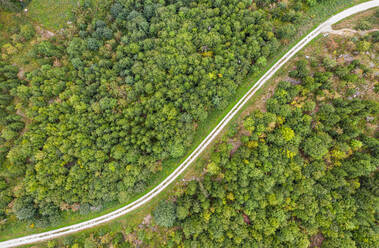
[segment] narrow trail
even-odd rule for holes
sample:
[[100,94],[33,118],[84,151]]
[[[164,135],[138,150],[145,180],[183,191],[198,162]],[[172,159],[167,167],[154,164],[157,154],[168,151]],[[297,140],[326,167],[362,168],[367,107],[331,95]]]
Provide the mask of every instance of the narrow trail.
[[50,231],[42,233],[30,235],[5,241],[0,243],[1,248],[13,247],[40,242],[81,231],[108,222],[128,213],[142,206],[160,193],[168,186],[196,160],[199,156],[217,137],[222,130],[234,117],[249,100],[269,79],[273,77],[278,70],[299,51],[320,34],[332,29],[331,25],[351,15],[379,6],[379,0],[372,0],[352,7],[341,12],[333,16],[321,24],[301,40],[294,46],[283,56],[267,71],[233,107],[220,122],[202,142],[189,156],[185,161],[181,164],[163,181],[157,186],[143,196],[131,203],[119,209],[99,217],[80,223]]
[[372,32],[379,31],[379,29],[364,30],[356,30],[348,28],[339,29],[335,29],[331,28],[326,30],[325,29],[325,33],[336,34],[336,35],[351,36],[355,34],[359,34],[359,35],[363,36],[367,34]]

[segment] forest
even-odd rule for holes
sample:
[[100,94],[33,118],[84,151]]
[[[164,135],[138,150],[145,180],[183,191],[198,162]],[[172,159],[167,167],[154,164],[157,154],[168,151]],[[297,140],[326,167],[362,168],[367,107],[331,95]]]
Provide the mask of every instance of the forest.
[[278,78],[272,94],[263,103],[262,107],[255,107],[230,128],[203,163],[201,173],[179,185],[168,197],[162,199],[151,213],[152,219],[134,226],[126,224],[117,230],[105,226],[94,231],[46,243],[47,247],[107,247],[111,245],[115,247],[300,247],[345,248],[362,247],[369,248],[376,247],[379,242],[377,228],[378,184],[379,144],[378,135],[379,91],[377,59],[379,35],[377,31],[367,35],[346,37],[335,36],[320,38],[290,62]]
[[[109,202],[124,203],[145,190],[154,176],[160,173],[166,161],[182,158],[193,142],[199,126],[207,123],[210,114],[226,107],[248,75],[258,72],[268,65],[268,61],[290,42],[298,27],[305,21],[307,11],[318,3],[313,0],[274,1],[200,0],[175,1],[171,0],[118,0],[97,2],[97,9],[92,1],[82,1],[74,11],[75,18],[67,29],[51,37],[35,38],[42,30],[29,23],[14,27],[0,27],[7,35],[1,42],[0,84],[1,88],[0,159],[1,166],[0,183],[0,228],[6,230],[9,222],[22,221],[33,226],[44,227],[60,224],[62,212],[73,211],[84,215],[100,210]],[[26,46],[32,47],[25,57],[32,58],[24,63],[35,68],[25,72],[21,65],[15,66],[14,60]],[[8,10],[19,10],[18,1],[0,1],[0,6]],[[14,8],[3,3],[16,4]]]
[[[173,248],[180,244],[184,247],[305,247],[316,246],[317,239],[322,240],[322,247],[375,247],[378,241],[378,235],[376,229],[378,198],[378,154],[377,123],[372,121],[378,116],[379,102],[351,97],[357,93],[342,92],[334,89],[334,77],[355,84],[360,84],[368,77],[369,69],[357,59],[345,64],[338,64],[332,59],[326,57],[320,61],[312,61],[314,73],[310,74],[307,60],[297,60],[296,68],[288,74],[301,83],[280,82],[273,95],[266,103],[266,112],[256,111],[247,116],[243,122],[243,129],[247,131],[241,138],[242,144],[231,156],[231,145],[223,142],[217,146],[206,167],[206,173],[201,181],[190,181],[184,194],[175,199],[175,203],[163,201],[153,213],[158,225],[169,227],[175,224],[179,227],[169,238],[169,243]],[[175,206],[173,214],[163,219],[155,217],[160,211],[169,212],[169,204]],[[359,77],[356,71],[360,71],[365,77]],[[335,96],[344,93],[345,97]],[[321,61],[322,67],[316,68]]]

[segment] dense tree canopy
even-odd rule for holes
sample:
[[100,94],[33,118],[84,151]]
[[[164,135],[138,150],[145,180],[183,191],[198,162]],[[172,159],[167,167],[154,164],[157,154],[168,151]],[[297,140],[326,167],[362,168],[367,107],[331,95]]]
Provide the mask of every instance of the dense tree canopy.
[[[266,101],[267,112],[256,111],[245,118],[243,122],[244,132],[241,138],[242,144],[237,151],[231,153],[232,145],[227,142],[221,142],[210,157],[203,180],[192,180],[181,195],[175,199],[177,219],[175,231],[167,235],[168,247],[308,247],[313,246],[330,247],[374,247],[378,240],[376,229],[378,197],[376,189],[378,182],[377,167],[379,163],[378,150],[379,144],[375,131],[374,117],[379,114],[379,105],[377,101],[350,98],[348,91],[341,96],[335,97],[337,85],[328,84],[328,78],[337,77],[337,64],[329,70],[322,68],[312,68],[315,72],[311,74],[307,60],[299,60],[297,64],[296,73],[289,73],[301,77],[301,84],[293,84],[284,81],[280,82],[271,98]],[[348,73],[356,72],[357,68],[366,68],[358,60],[342,65],[348,68]]]
[[[81,204],[83,209],[90,208],[100,209],[104,202],[117,201],[124,202],[144,190],[154,175],[162,169],[162,160],[181,158],[192,143],[198,126],[206,122],[210,113],[226,107],[248,74],[259,71],[278,50],[282,41],[292,35],[303,14],[301,2],[291,1],[287,4],[267,4],[263,1],[252,4],[250,0],[241,1],[237,0],[203,1],[122,0],[101,2],[101,11],[95,13],[91,1],[81,1],[73,26],[64,37],[45,39],[34,45],[31,53],[42,66],[26,75],[26,79],[11,90],[18,100],[13,106],[20,115],[14,115],[1,131],[1,138],[13,144],[1,150],[1,158],[12,171],[25,173],[22,188],[17,196],[16,213],[24,211],[21,206],[29,206],[29,198],[34,204],[34,215],[28,215],[31,219],[45,217],[53,220],[60,210],[74,209],[76,204]],[[35,33],[33,27],[23,26],[17,35],[19,41],[31,40]],[[17,137],[24,126],[20,113],[28,123],[21,137]],[[290,129],[282,128],[288,139],[293,135]],[[300,6],[296,12],[290,8],[295,4]],[[11,101],[7,95],[2,101]],[[290,27],[282,30],[283,25]]]
[[[253,102],[241,119],[231,126],[224,136],[197,166],[198,170],[191,171],[165,196],[150,213],[140,217],[140,222],[120,224],[124,227],[115,230],[115,224],[72,239],[66,238],[63,245],[77,245],[90,243],[99,247],[158,247],[305,247],[335,248],[344,247],[375,247],[378,242],[377,226],[378,186],[378,174],[377,167],[379,163],[378,118],[379,109],[378,96],[372,89],[377,83],[375,69],[369,62],[375,49],[364,55],[358,55],[356,45],[363,40],[371,43],[372,35],[366,37],[330,40],[323,38],[312,44],[312,49],[306,51],[307,56],[300,55],[288,64],[290,77],[284,72],[275,89],[267,100],[266,94],[260,96],[266,103],[255,110],[251,110],[259,101]],[[335,59],[341,56],[333,53],[335,46],[329,51],[323,46],[337,40],[341,51],[349,60]],[[315,55],[315,51],[324,51],[322,56]],[[344,78],[357,78],[347,83]]]

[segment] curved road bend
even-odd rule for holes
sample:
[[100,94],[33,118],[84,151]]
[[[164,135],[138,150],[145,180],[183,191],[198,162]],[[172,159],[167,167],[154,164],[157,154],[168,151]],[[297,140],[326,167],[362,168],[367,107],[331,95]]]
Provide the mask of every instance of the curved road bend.
[[119,209],[104,215],[84,222],[42,233],[30,235],[5,241],[0,243],[1,248],[15,247],[44,241],[90,228],[115,219],[138,208],[156,196],[178,177],[204,150],[217,136],[221,131],[232,119],[244,105],[255,93],[266,82],[292,57],[307,44],[313,39],[321,33],[331,29],[331,25],[349,16],[368,9],[379,6],[379,0],[373,0],[352,7],[341,12],[335,15],[320,25],[300,41],[267,71],[251,88],[212,131],[181,165],[161,183],[145,195],[133,202]]

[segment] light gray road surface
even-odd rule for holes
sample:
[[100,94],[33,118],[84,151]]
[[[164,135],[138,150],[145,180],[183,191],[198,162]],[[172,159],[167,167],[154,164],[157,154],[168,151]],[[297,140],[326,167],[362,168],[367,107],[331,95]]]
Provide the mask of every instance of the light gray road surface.
[[198,158],[198,157],[217,136],[226,125],[227,125],[243,106],[255,93],[266,82],[292,57],[308,43],[322,32],[326,32],[331,29],[331,25],[349,16],[368,9],[379,6],[379,0],[373,0],[352,7],[341,12],[330,18],[315,29],[300,41],[264,74],[239,101],[232,109],[202,142],[183,163],[178,166],[176,170],[157,186],[145,195],[133,202],[119,209],[104,215],[84,222],[42,233],[30,235],[6,241],[0,243],[0,248],[13,247],[40,242],[56,238],[65,235],[70,234],[102,224],[111,221],[140,207],[149,201],[167,187],[171,183],[194,161]]

